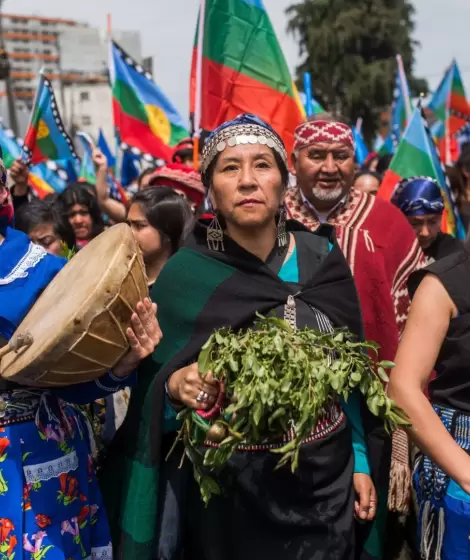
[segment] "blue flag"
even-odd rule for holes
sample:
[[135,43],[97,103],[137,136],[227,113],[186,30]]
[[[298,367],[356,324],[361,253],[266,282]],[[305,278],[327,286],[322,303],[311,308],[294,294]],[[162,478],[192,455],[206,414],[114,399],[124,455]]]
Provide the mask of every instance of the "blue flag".
[[116,164],[116,159],[114,155],[113,155],[104,135],[102,129],[100,129],[98,139],[97,146],[105,156],[108,162],[108,168],[114,169]]

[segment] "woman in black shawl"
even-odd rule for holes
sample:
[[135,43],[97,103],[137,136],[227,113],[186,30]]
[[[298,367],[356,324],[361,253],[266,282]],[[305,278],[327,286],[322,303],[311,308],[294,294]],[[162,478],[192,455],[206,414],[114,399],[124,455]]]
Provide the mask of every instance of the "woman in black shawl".
[[[281,139],[270,127],[253,115],[244,115],[218,128],[210,137],[203,152],[203,179],[209,189],[215,219],[199,222],[183,248],[166,264],[152,291],[152,299],[158,303],[159,319],[164,336],[158,351],[140,372],[140,387],[133,391],[129,413],[117,442],[122,468],[111,462],[120,482],[110,486],[109,514],[119,525],[114,534],[120,558],[145,558],[203,560],[274,558],[278,560],[352,559],[354,547],[353,517],[369,520],[374,517],[376,500],[365,450],[358,395],[352,394],[347,404],[336,401],[325,409],[317,426],[301,447],[299,467],[293,475],[288,467],[274,470],[278,459],[266,446],[253,451],[239,450],[231,457],[219,481],[224,495],[213,498],[206,509],[190,472],[177,468],[181,454],[174,451],[167,462],[163,460],[175,436],[173,407],[211,408],[218,393],[218,385],[209,375],[202,379],[195,363],[201,348],[212,333],[220,327],[245,328],[252,325],[257,312],[265,315],[272,311],[296,324],[326,331],[336,327],[347,327],[360,338],[362,334],[361,312],[351,272],[328,226],[313,234],[296,222],[285,222],[282,203],[288,177],[287,158]],[[154,531],[158,513],[158,531]]]

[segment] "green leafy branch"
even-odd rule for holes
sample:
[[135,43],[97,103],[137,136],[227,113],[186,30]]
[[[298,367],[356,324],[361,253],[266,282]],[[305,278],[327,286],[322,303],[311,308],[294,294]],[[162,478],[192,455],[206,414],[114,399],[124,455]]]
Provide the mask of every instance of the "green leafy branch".
[[[259,314],[254,328],[239,332],[226,328],[216,331],[201,349],[198,362],[199,370],[203,376],[212,371],[215,378],[225,383],[225,408],[218,417],[208,421],[201,418],[195,410],[184,409],[178,417],[184,422],[176,440],[183,440],[187,455],[193,464],[195,477],[200,486],[203,499],[207,504],[212,494],[220,494],[220,489],[210,474],[221,470],[240,444],[279,443],[284,434],[293,428],[295,437],[285,445],[271,450],[281,456],[276,468],[289,464],[293,472],[298,466],[300,445],[313,431],[323,410],[341,396],[347,401],[349,394],[356,389],[362,393],[369,409],[374,415],[382,417],[387,431],[392,432],[400,425],[408,425],[409,421],[404,412],[385,394],[384,385],[388,380],[386,370],[394,366],[392,362],[377,362],[378,345],[372,342],[359,342],[345,329],[324,333],[308,328],[294,330],[284,321],[275,317],[263,317]],[[202,445],[207,439],[218,445],[207,448]]]

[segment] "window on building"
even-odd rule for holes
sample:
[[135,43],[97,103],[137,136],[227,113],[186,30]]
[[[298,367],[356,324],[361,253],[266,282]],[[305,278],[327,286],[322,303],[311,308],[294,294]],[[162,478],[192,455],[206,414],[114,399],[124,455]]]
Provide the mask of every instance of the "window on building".
[[90,126],[91,124],[91,117],[87,115],[82,115],[81,119],[82,125],[86,126]]
[[89,101],[89,92],[87,91],[81,91],[79,97],[80,101]]
[[43,54],[48,55],[52,54],[51,53],[51,49],[44,49],[43,52]]

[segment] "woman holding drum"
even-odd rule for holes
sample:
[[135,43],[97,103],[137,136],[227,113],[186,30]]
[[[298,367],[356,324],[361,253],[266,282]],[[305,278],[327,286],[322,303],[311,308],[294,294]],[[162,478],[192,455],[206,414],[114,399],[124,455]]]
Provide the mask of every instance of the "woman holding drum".
[[[4,368],[5,360],[0,365],[0,555],[2,559],[80,560],[88,557],[97,560],[109,560],[113,557],[107,520],[93,469],[90,430],[88,423],[78,408],[70,403],[89,402],[133,383],[137,364],[154,350],[161,338],[161,332],[155,317],[156,307],[145,297],[130,312],[132,328],[121,329],[131,348],[114,368],[97,379],[62,388],[39,389],[22,386],[3,377],[8,367]],[[65,264],[65,260],[46,253],[43,247],[33,244],[24,233],[10,229],[13,213],[6,184],[6,172],[1,162],[0,173],[0,347],[9,340],[40,295]],[[57,311],[68,303],[58,296],[54,306]]]

